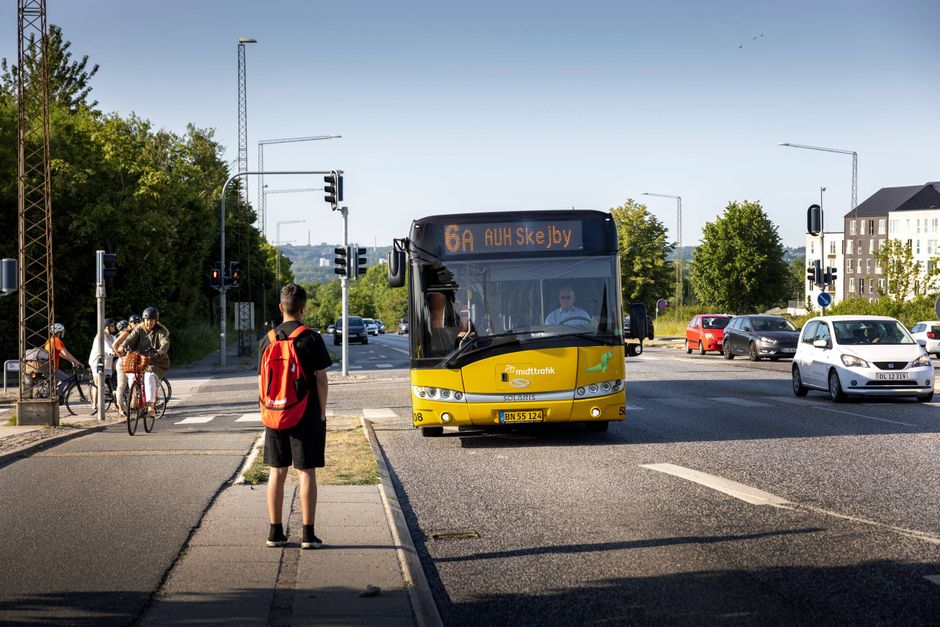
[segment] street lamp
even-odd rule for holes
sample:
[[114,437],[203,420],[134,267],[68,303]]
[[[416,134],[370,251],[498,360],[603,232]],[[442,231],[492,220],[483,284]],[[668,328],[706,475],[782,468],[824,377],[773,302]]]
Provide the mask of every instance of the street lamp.
[[[246,44],[258,43],[255,39],[248,37],[239,37],[237,44],[237,64],[238,76],[237,99],[238,129],[238,164],[237,171],[240,173],[248,170],[247,110],[246,70],[245,49]],[[246,187],[240,196],[247,202],[247,180]]]
[[276,225],[277,241],[275,245],[276,253],[276,279],[280,281],[280,263],[281,253],[278,247],[281,243],[280,236],[280,226],[287,224],[295,224],[306,223],[306,220],[289,220],[285,221],[278,221]]
[[677,307],[681,307],[682,303],[683,287],[683,267],[684,261],[682,258],[682,209],[681,196],[655,193],[647,193],[645,192],[641,195],[669,198],[677,200],[677,216],[676,239],[676,303]]
[[855,209],[857,205],[857,152],[849,150],[789,143],[780,143],[781,146],[820,151],[852,155],[852,187],[851,210]]
[[[323,135],[303,137],[275,139],[259,140],[258,145],[258,169],[261,173],[259,180],[259,190],[264,189],[264,165],[263,161],[264,157],[264,145],[271,144],[292,143],[323,140],[333,139],[343,137],[340,135],[330,134],[328,135]],[[259,193],[259,205],[261,228],[262,235],[266,237],[266,197],[260,190]]]

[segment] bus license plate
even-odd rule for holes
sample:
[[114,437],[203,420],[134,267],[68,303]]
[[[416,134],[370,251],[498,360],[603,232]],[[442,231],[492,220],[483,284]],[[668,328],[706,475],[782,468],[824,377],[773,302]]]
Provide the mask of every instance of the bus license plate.
[[894,373],[876,373],[876,379],[881,380],[905,380],[909,378],[908,373],[904,372],[898,372]]
[[515,423],[538,422],[543,422],[543,410],[513,410],[511,411],[499,411],[499,418],[501,423]]

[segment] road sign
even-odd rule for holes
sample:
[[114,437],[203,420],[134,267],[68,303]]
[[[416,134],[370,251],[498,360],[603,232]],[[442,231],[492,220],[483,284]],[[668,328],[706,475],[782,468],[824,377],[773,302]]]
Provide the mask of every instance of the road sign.
[[667,301],[662,298],[658,300],[656,304],[658,309],[663,310],[661,309],[665,309],[667,305]]
[[832,298],[827,292],[823,292],[818,295],[817,300],[818,304],[822,307],[829,307],[832,302]]

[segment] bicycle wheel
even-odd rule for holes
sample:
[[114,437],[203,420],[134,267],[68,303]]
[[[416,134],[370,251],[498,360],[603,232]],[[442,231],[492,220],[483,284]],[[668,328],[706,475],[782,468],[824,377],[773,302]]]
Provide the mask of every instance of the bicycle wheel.
[[75,415],[82,415],[86,416],[94,413],[96,407],[94,389],[93,383],[76,381],[70,383],[64,395],[65,405],[70,414]]
[[163,418],[169,400],[172,394],[172,388],[168,379],[164,378],[160,383],[157,390],[158,393],[156,401],[156,411],[158,419]]
[[158,385],[156,388],[155,409],[155,413],[152,414],[145,411],[143,416],[145,432],[150,433],[153,429],[156,418],[161,416],[161,412],[165,410],[165,397],[163,397],[163,391],[162,386]]
[[125,406],[127,409],[127,428],[128,432],[131,436],[135,435],[141,411],[146,412],[146,405],[143,401],[139,382],[135,381],[129,388],[125,396]]
[[[88,382],[88,393],[91,399],[92,409],[90,413],[95,414],[97,411],[98,392],[97,387],[93,382]],[[114,397],[114,393],[111,387],[110,382],[106,382],[104,409],[106,413],[115,401]]]

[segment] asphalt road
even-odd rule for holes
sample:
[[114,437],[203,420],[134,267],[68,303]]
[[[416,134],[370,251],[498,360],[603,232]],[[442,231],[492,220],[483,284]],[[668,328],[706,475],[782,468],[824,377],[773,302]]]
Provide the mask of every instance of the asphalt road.
[[33,623],[85,625],[128,625],[138,617],[221,485],[236,474],[260,429],[260,422],[237,421],[256,409],[256,377],[184,378],[173,373],[174,394],[165,417],[157,422],[153,433],[129,436],[123,424],[70,441],[0,468],[0,562],[0,623]]
[[[377,421],[377,431],[402,493],[404,508],[445,624],[603,624],[936,625],[940,616],[940,489],[938,470],[940,418],[937,405],[906,401],[864,401],[835,405],[819,392],[797,400],[789,389],[789,361],[752,363],[649,347],[642,357],[628,359],[627,418],[604,434],[589,434],[576,424],[507,431],[450,430],[441,438],[423,438],[409,426],[407,373],[375,380],[369,388],[371,404],[389,406],[402,418]],[[337,386],[334,398],[339,403],[359,392]]]
[[[370,336],[368,344],[349,343],[349,364],[348,371],[354,373],[365,371],[388,370],[409,368],[409,336],[385,333],[375,336]],[[333,345],[331,336],[323,335],[324,340],[328,348],[339,356],[343,347]],[[337,368],[339,368],[339,359],[337,359]]]

